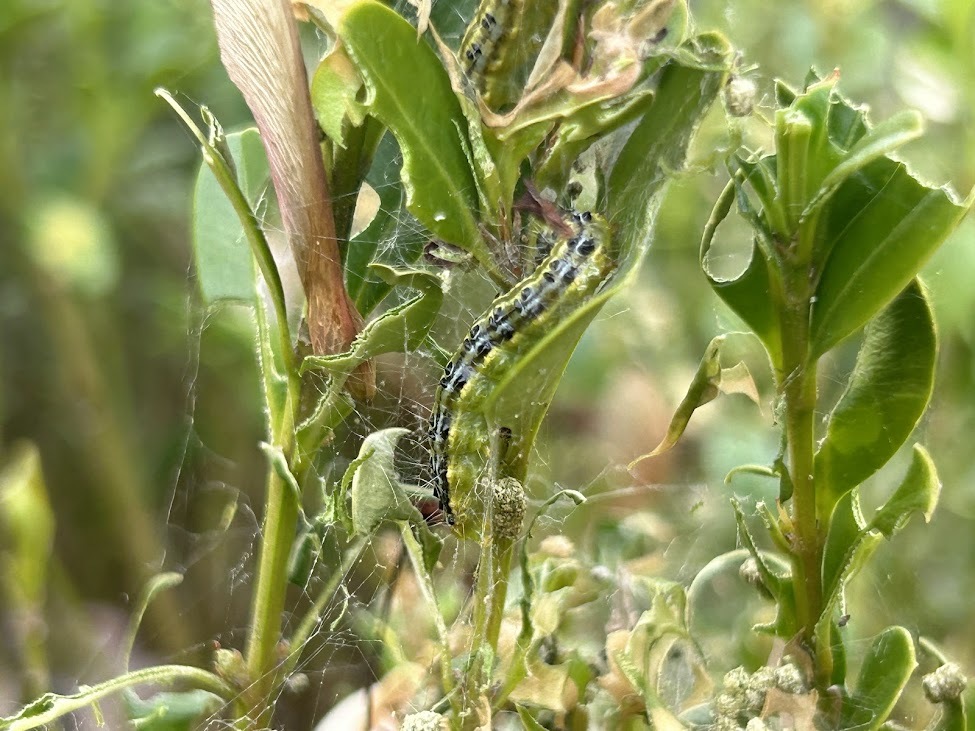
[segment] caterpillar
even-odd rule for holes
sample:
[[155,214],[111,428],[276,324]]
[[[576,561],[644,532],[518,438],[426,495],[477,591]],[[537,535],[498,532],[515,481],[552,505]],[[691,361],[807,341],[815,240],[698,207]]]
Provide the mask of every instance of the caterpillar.
[[498,62],[501,55],[499,47],[505,38],[511,38],[514,34],[514,17],[520,13],[524,0],[482,0],[461,42],[461,59],[467,75],[479,91],[483,92],[485,81],[490,69]]
[[464,523],[469,506],[469,500],[486,465],[489,439],[485,406],[496,383],[558,323],[588,301],[615,272],[616,262],[610,250],[610,226],[602,217],[587,212],[572,214],[570,228],[572,235],[559,239],[531,275],[524,279],[509,292],[497,298],[486,312],[474,322],[468,335],[446,366],[435,397],[429,428],[430,464],[435,496],[448,523]]

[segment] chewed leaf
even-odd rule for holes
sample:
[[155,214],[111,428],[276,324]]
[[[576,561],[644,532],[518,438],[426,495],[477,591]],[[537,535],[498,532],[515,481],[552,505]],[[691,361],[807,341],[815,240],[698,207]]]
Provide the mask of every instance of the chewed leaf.
[[445,71],[433,50],[423,39],[417,39],[416,30],[393,10],[373,0],[363,0],[351,6],[342,16],[338,29],[348,52],[362,74],[368,92],[365,104],[369,113],[380,119],[395,134],[403,153],[404,163],[402,173],[409,211],[438,237],[472,251],[479,260],[489,260],[471,211],[476,210],[476,187],[458,130],[466,129],[464,118]]
[[440,541],[429,529],[421,513],[412,503],[404,490],[394,463],[396,443],[410,431],[402,428],[391,428],[372,433],[363,441],[350,487],[352,526],[357,535],[370,534],[386,521],[406,521],[412,526],[423,548],[424,560],[428,569],[436,562],[440,547]]
[[888,717],[917,664],[913,640],[910,633],[902,627],[893,626],[886,629],[875,637],[861,667],[855,690],[843,703],[842,717],[840,728],[862,731],[876,731]]
[[695,64],[671,62],[664,66],[652,105],[630,134],[610,174],[608,185],[608,211],[611,219],[618,229],[622,254],[625,260],[637,264],[645,251],[655,213],[656,195],[668,179],[671,172],[680,169],[684,163],[690,139],[725,82],[728,72],[730,45],[725,37],[716,33],[705,33],[690,39],[681,48],[694,54]]
[[946,189],[930,187],[911,176],[905,165],[882,157],[865,167],[841,185],[823,214],[822,229],[823,248],[830,252],[816,291],[811,324],[811,356],[818,357],[858,330],[910,283],[920,268],[969,210],[972,201],[957,202]]
[[715,399],[720,391],[722,372],[720,364],[720,349],[726,336],[718,336],[711,341],[707,348],[689,388],[671,420],[664,438],[652,451],[634,460],[628,466],[629,470],[643,460],[662,454],[672,448],[683,434],[694,412],[699,408]]
[[330,52],[323,58],[314,74],[311,84],[311,98],[316,117],[322,129],[329,138],[340,145],[344,145],[344,126],[347,122],[356,125],[361,124],[365,115],[365,111],[357,96],[363,84],[362,79],[340,44],[336,43]]
[[728,214],[737,197],[741,206],[745,202],[739,194],[738,184],[733,180],[728,184],[716,203],[703,235],[700,251],[701,266],[715,292],[756,335],[764,345],[774,365],[781,361],[781,339],[777,311],[770,301],[771,282],[768,260],[762,248],[757,243],[753,246],[750,260],[744,271],[733,280],[718,279],[711,274],[708,262],[717,228]]
[[333,356],[309,356],[302,362],[301,372],[316,368],[324,370],[334,377],[344,378],[361,363],[387,352],[409,352],[416,349],[425,339],[441,305],[443,297],[442,282],[438,275],[429,271],[417,269],[397,269],[375,263],[372,267],[390,285],[412,288],[421,292],[402,304],[388,310],[367,325],[352,344],[350,351]]
[[889,538],[904,525],[912,513],[919,512],[923,515],[925,522],[929,522],[937,505],[941,486],[934,464],[927,452],[921,445],[915,445],[911,464],[903,481],[891,497],[878,511],[871,521],[870,528],[879,531]]
[[926,408],[932,393],[937,349],[937,341],[933,315],[924,290],[915,279],[881,315],[870,324],[846,389],[830,416],[826,436],[816,456],[815,470],[822,492],[823,513],[846,492],[862,482],[887,463],[912,432]]

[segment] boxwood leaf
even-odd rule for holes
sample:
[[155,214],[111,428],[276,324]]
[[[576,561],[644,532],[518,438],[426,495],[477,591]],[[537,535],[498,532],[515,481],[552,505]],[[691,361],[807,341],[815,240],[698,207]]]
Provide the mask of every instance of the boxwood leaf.
[[909,632],[902,627],[894,626],[886,629],[875,637],[860,669],[856,689],[844,703],[839,728],[844,729],[855,729],[859,731],[876,731],[889,715],[917,664],[913,641]]
[[937,349],[937,340],[933,315],[924,289],[916,278],[868,327],[856,364],[843,394],[830,415],[826,435],[816,456],[815,472],[825,514],[841,495],[861,483],[885,464],[910,435],[927,406],[932,393]]
[[393,10],[374,0],[363,0],[352,5],[342,16],[337,28],[349,54],[362,74],[368,92],[364,103],[369,112],[390,128],[400,144],[404,160],[402,175],[409,211],[437,237],[472,251],[479,260],[490,260],[471,211],[476,210],[476,187],[459,130],[466,129],[466,122],[442,64],[425,40],[417,38],[416,29]]
[[933,188],[912,177],[904,165],[887,158],[882,158],[868,165],[840,186],[822,217],[824,249],[829,252],[815,295],[811,326],[811,357],[818,357],[859,329],[909,284],[923,264],[955,227],[971,206],[971,199],[959,204],[945,188]]
[[869,528],[879,531],[889,538],[902,527],[913,512],[921,512],[927,522],[929,522],[937,505],[941,486],[934,463],[925,449],[920,445],[915,445],[911,464],[903,481],[888,501],[880,508],[871,521]]

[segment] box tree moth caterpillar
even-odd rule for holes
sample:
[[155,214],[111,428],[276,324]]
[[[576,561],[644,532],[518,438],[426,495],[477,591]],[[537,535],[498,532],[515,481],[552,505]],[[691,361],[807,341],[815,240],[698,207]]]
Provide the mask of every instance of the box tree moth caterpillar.
[[463,343],[446,365],[434,402],[429,433],[434,494],[449,522],[464,523],[468,517],[470,500],[488,462],[490,438],[485,406],[499,380],[549,333],[557,323],[577,310],[605,283],[616,268],[616,262],[609,249],[610,235],[609,225],[602,217],[589,213],[575,213],[569,224],[570,235],[561,237],[533,272],[505,294],[498,297],[484,314],[475,321]]

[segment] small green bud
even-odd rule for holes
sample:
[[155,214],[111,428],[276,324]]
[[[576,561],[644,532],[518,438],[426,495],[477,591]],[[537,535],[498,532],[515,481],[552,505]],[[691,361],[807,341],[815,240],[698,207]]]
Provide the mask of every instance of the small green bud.
[[236,689],[246,688],[250,683],[244,659],[240,651],[232,648],[216,648],[213,663],[216,674]]
[[402,731],[440,731],[446,728],[445,718],[441,714],[427,710],[412,714],[405,717],[401,726]]
[[922,686],[928,700],[932,703],[941,703],[948,700],[957,700],[965,689],[969,680],[962,672],[958,664],[950,662],[942,665],[922,678]]

